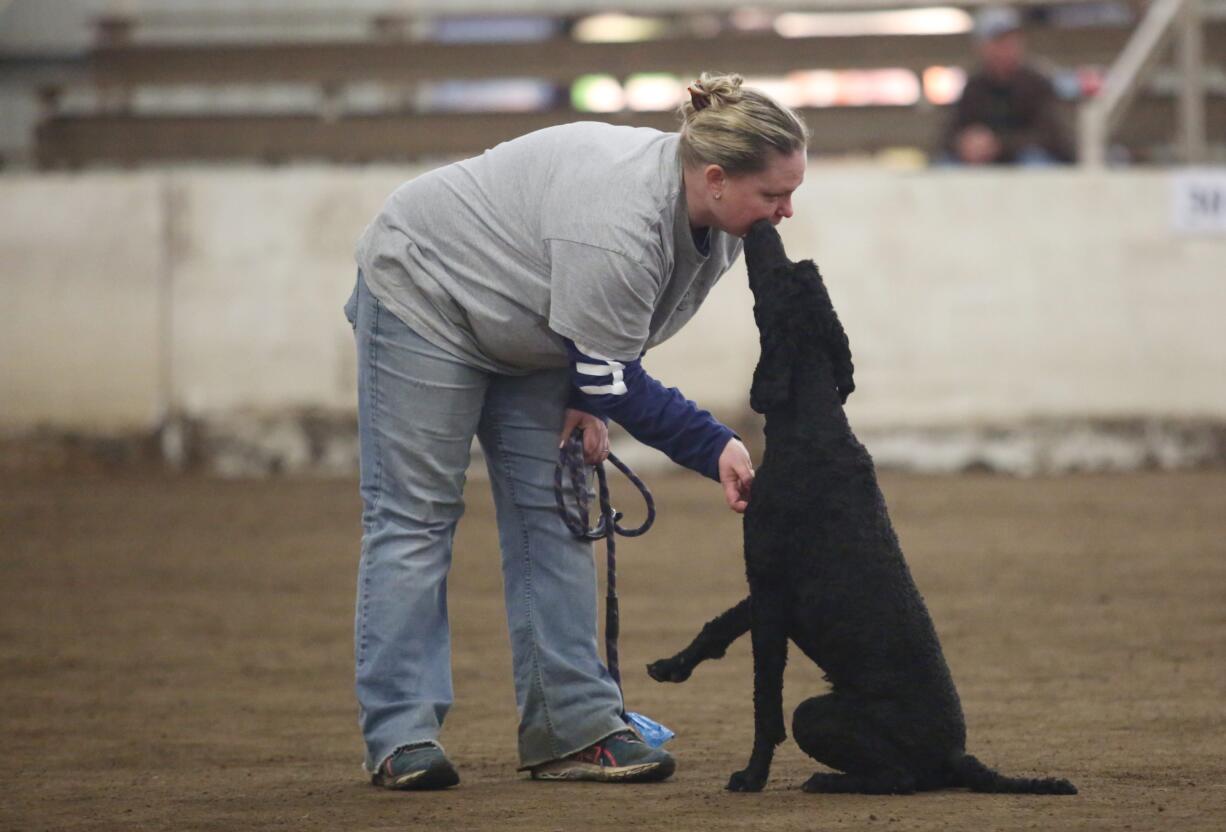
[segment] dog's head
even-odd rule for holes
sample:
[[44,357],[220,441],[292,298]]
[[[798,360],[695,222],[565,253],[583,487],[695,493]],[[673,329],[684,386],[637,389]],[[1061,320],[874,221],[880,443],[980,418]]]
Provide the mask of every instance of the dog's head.
[[765,302],[764,290],[774,283],[773,277],[777,274],[782,275],[784,279],[793,264],[787,257],[778,231],[769,220],[759,220],[752,227],[744,239],[744,249],[749,285],[757,303]]
[[768,220],[756,222],[746,237],[744,245],[749,284],[755,298],[754,315],[760,333],[761,355],[754,374],[750,403],[755,412],[764,413],[786,406],[791,398],[794,363],[804,339],[814,337],[813,316],[815,282],[821,280],[812,261],[794,263],[788,259],[778,232]]
[[809,260],[794,262],[788,259],[778,232],[769,221],[763,220],[756,223],[745,238],[744,245],[749,286],[755,299],[754,314],[760,330],[788,326],[792,320],[814,304],[814,287],[821,279],[813,262]]
[[810,260],[793,262],[788,259],[777,231],[768,221],[761,221],[753,226],[745,241],[746,260],[750,286],[755,298],[754,313],[760,334],[761,354],[751,390],[751,405],[756,412],[765,413],[788,406],[794,394],[794,383],[798,372],[817,382],[820,390],[823,378],[829,385],[828,389],[837,393],[839,403],[844,403],[855,388],[849,343],[816,265]]

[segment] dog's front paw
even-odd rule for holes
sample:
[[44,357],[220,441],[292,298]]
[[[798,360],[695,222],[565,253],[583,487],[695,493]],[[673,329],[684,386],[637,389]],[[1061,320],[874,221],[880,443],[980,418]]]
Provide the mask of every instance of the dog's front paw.
[[676,656],[670,658],[662,659],[647,665],[647,672],[655,681],[678,683],[686,681],[690,677],[694,666]]
[[735,792],[757,792],[762,790],[765,784],[766,778],[758,775],[747,768],[743,770],[733,773],[726,787],[727,790]]

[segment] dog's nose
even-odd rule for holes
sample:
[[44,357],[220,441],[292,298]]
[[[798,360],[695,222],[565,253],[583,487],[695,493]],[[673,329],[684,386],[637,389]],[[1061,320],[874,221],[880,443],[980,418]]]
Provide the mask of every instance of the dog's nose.
[[772,222],[768,220],[760,220],[753,225],[745,239],[745,255],[751,290],[755,289],[759,270],[768,270],[779,263],[787,262],[780,237]]

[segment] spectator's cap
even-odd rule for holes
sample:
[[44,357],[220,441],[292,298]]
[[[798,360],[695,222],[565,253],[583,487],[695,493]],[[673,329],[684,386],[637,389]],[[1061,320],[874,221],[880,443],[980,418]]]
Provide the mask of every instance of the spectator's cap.
[[1001,5],[985,6],[975,17],[974,32],[975,39],[982,42],[993,40],[1011,32],[1018,31],[1023,27],[1021,17],[1017,10],[1010,6]]

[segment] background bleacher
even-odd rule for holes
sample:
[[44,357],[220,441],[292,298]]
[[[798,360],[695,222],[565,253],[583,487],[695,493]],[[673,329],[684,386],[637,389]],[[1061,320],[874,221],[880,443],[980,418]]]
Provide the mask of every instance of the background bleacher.
[[[13,112],[31,114],[25,143],[9,138],[4,154],[11,163],[51,168],[179,162],[337,162],[416,161],[467,155],[536,128],[583,118],[672,129],[677,92],[699,69],[735,70],[770,87],[800,109],[813,131],[813,156],[904,158],[920,164],[931,151],[963,70],[974,64],[968,14],[983,3],[963,1],[935,9],[905,0],[768,2],[747,13],[735,3],[682,0],[620,4],[630,15],[599,14],[605,7],[576,0],[514,3],[364,2],[339,5],[288,1],[251,4],[187,2],[79,4],[75,38],[56,46],[20,35],[53,5],[18,1],[3,12],[0,68]],[[1059,2],[1023,3],[1031,53],[1054,78],[1071,126],[1077,106],[1097,91],[1106,69],[1120,53],[1148,4],[1136,2]],[[1176,80],[1168,57],[1152,72],[1112,138],[1114,160],[1161,164],[1175,159]],[[1226,2],[1204,2],[1206,122],[1211,158],[1226,158]]]

